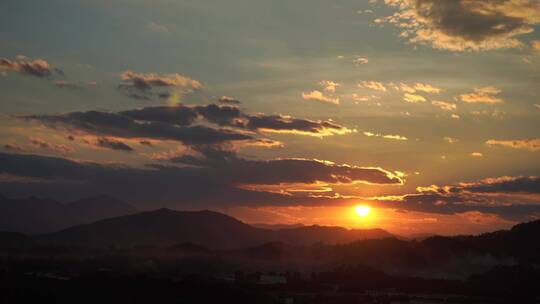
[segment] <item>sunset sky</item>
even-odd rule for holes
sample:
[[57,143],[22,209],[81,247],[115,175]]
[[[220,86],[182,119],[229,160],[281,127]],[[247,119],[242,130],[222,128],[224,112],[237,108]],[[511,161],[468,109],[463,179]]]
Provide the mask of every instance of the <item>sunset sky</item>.
[[[164,207],[180,210],[209,209],[227,213],[249,223],[338,225],[348,227],[379,227],[401,235],[476,233],[509,227],[516,223],[540,218],[540,105],[540,0],[299,0],[295,1],[219,0],[54,0],[46,1],[4,0],[0,1],[0,193],[9,197],[41,196],[65,202],[99,194],[115,196],[144,211]],[[354,211],[358,204],[372,207],[369,216],[361,217]]]

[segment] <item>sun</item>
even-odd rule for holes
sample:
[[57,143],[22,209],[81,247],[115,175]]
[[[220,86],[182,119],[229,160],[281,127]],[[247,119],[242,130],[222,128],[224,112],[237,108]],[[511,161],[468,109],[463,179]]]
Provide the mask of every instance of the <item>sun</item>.
[[362,217],[366,217],[371,213],[371,209],[369,206],[365,205],[358,205],[356,206],[355,207],[355,211],[358,216],[364,218]]

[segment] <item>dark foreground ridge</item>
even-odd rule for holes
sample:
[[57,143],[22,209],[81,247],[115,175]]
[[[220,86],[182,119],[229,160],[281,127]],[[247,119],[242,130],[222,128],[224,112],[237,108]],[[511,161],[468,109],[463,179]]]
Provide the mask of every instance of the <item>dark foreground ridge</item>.
[[31,301],[46,303],[88,303],[104,302],[139,303],[165,302],[170,303],[439,303],[537,303],[540,295],[540,241],[540,221],[519,224],[511,229],[474,236],[429,237],[421,241],[398,239],[382,229],[350,230],[338,227],[305,226],[273,230],[253,227],[227,215],[210,211],[178,211],[161,209],[119,216],[71,227],[55,232],[31,236],[16,232],[0,232],[0,303],[24,303]]

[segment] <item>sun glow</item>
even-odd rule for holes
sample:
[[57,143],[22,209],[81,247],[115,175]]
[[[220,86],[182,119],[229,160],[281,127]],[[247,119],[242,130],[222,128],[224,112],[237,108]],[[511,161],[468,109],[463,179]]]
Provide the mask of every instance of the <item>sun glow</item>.
[[358,205],[356,206],[355,207],[355,211],[358,216],[363,218],[369,216],[370,212],[371,214],[371,209],[369,206],[365,205]]

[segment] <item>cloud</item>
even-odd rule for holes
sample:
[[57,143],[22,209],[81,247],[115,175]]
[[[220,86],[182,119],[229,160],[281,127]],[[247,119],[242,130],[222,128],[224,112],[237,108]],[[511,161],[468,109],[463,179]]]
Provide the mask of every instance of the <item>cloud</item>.
[[355,58],[351,61],[356,65],[363,65],[369,63],[369,59],[367,58],[362,57],[358,57],[356,58]]
[[167,34],[169,33],[169,29],[165,26],[161,24],[155,22],[151,22],[146,25],[146,30],[153,33],[163,34]]
[[134,151],[133,148],[123,142],[108,138],[98,138],[96,144],[97,146],[113,150],[123,151],[126,152],[130,152]]
[[404,92],[409,93],[415,93],[416,91],[416,89],[412,87],[405,83],[401,82],[398,88],[399,89]]
[[522,221],[535,219],[540,217],[540,178],[533,176],[522,176],[516,177],[502,176],[504,177],[488,178],[473,182],[463,182],[455,185],[441,186],[433,185],[426,187],[417,187],[417,193],[394,197],[378,197],[379,205],[375,201],[374,206],[403,209],[404,210],[446,214],[459,214],[473,211],[496,215],[506,219]]
[[451,144],[459,142],[459,139],[450,137],[444,137],[443,139],[447,142]]
[[534,51],[535,51],[539,53],[540,53],[540,40],[533,40],[532,42],[531,40],[531,45]]
[[368,168],[346,165],[340,165],[325,161],[304,159],[246,160],[227,153],[217,156],[205,157],[220,151],[206,152],[204,156],[180,157],[171,160],[188,165],[180,167],[157,164],[139,168],[122,165],[75,161],[62,158],[31,155],[0,153],[0,174],[7,174],[24,178],[37,178],[48,181],[46,188],[39,184],[5,183],[0,182],[0,191],[7,193],[22,191],[29,194],[38,194],[43,196],[60,197],[90,195],[94,193],[107,193],[132,202],[146,208],[157,208],[163,206],[179,208],[203,208],[209,206],[248,206],[253,205],[266,206],[281,205],[324,204],[331,201],[310,198],[302,194],[294,196],[245,189],[243,185],[277,185],[285,183],[306,183],[352,184],[361,183],[392,185],[400,185],[404,182],[396,175],[379,168]]
[[[319,182],[334,184],[355,184],[359,183],[374,184],[403,184],[402,179],[396,175],[380,168],[362,167],[347,165],[338,165],[332,162],[313,159],[291,158],[268,160],[251,160],[239,158],[233,155],[229,155],[225,158],[219,156],[218,160],[205,158],[201,159],[193,158],[187,159],[191,164],[196,160],[198,165],[211,168],[214,174],[227,176],[228,180],[239,184],[264,185],[276,185],[282,183],[300,183],[309,184]],[[184,163],[187,158],[181,157],[171,159],[170,161]]]
[[426,98],[420,95],[405,93],[403,97],[403,100],[410,103],[415,103],[426,102]]
[[47,142],[44,140],[37,138],[30,138],[30,143],[34,146],[39,148],[48,150],[56,152],[63,154],[74,152],[74,149],[68,146],[61,144],[55,144]]
[[335,93],[337,88],[337,87],[341,86],[341,84],[330,80],[322,80],[322,81],[318,83],[323,87],[325,91],[332,93]]
[[22,55],[21,57],[18,57],[17,61],[13,61],[6,58],[0,58],[0,70],[8,70],[18,72],[24,74],[33,76],[41,78],[46,78],[52,76],[54,72],[62,74],[64,73],[61,70],[53,69],[50,64],[46,61],[42,59],[38,59],[31,61]]
[[467,0],[444,1],[432,0],[388,0],[386,4],[396,7],[398,11],[390,17],[375,19],[376,23],[390,23],[402,29],[400,36],[406,38],[413,43],[427,44],[436,49],[444,49],[454,51],[479,51],[510,48],[521,48],[523,44],[519,37],[534,31],[534,26],[540,24],[540,3],[536,0],[477,0],[473,1]]
[[457,105],[454,103],[450,103],[443,101],[432,101],[432,105],[436,106],[446,111],[452,111],[457,109]]
[[540,139],[534,139],[512,140],[496,140],[493,139],[486,141],[486,144],[490,146],[500,146],[513,148],[518,149],[523,149],[533,151],[540,151]]
[[25,151],[23,150],[25,149],[20,146],[15,144],[10,144],[8,143],[3,145],[4,149],[15,151],[21,152]]
[[316,121],[304,119],[296,119],[289,116],[277,115],[270,115],[258,114],[260,115],[248,116],[248,120],[246,127],[250,129],[255,129],[263,132],[286,133],[298,134],[315,136],[319,136],[341,135],[355,132],[356,131],[337,124],[331,121]]
[[193,91],[202,89],[203,87],[201,82],[179,74],[178,73],[170,74],[142,73],[138,73],[131,71],[126,71],[121,74],[121,77],[123,83],[119,85],[119,89],[125,91],[130,97],[138,99],[149,99],[154,96],[165,98],[170,96],[170,93],[161,91],[156,91],[156,89],[175,89],[183,93],[188,93]]
[[429,84],[423,83],[416,83],[414,87],[417,91],[421,91],[426,93],[435,94],[439,94],[441,91],[441,89],[436,87]]
[[63,88],[75,90],[81,90],[83,87],[80,83],[70,82],[63,80],[58,80],[54,82],[54,85],[60,88]]
[[502,103],[505,101],[502,99],[497,97],[502,91],[492,86],[474,89],[474,92],[460,95],[459,98],[462,101],[468,103],[476,103],[495,104]]
[[156,115],[145,120],[133,118],[136,112],[127,114],[120,112],[119,113],[98,111],[88,111],[86,112],[74,112],[58,115],[35,115],[20,117],[28,120],[39,121],[51,127],[63,127],[72,131],[76,131],[99,136],[106,136],[120,138],[127,138],[169,140],[178,141],[190,145],[217,143],[221,143],[229,141],[238,141],[253,140],[252,136],[238,133],[228,130],[216,129],[205,126],[185,126],[156,120]]
[[375,81],[360,81],[362,82],[358,83],[358,87],[371,89],[374,90],[387,92],[387,88],[381,82]]
[[483,157],[483,154],[479,152],[472,152],[471,155],[473,157]]
[[374,133],[367,131],[362,133],[368,137],[380,137],[385,139],[389,139],[396,140],[404,141],[408,140],[408,138],[404,136],[398,135],[394,135],[388,134],[390,135],[385,135],[377,133]]
[[182,105],[170,106],[154,106],[116,112],[97,111],[73,112],[56,115],[35,115],[21,116],[20,118],[31,121],[38,121],[52,128],[63,128],[73,133],[80,133],[93,135],[99,137],[109,137],[119,139],[158,140],[178,141],[187,146],[214,145],[221,145],[235,142],[247,145],[255,145],[267,147],[274,146],[279,143],[272,140],[261,138],[261,133],[285,133],[320,137],[352,133],[356,131],[340,125],[332,121],[301,119],[283,115],[268,115],[260,113],[253,115],[242,112],[238,107],[225,105],[208,104],[191,106]]
[[239,100],[232,97],[224,96],[223,96],[218,99],[218,102],[222,104],[233,105],[238,105],[242,103]]
[[319,102],[337,105],[341,104],[339,98],[334,98],[326,96],[321,92],[317,90],[314,90],[308,93],[302,92],[302,98],[306,100],[318,101]]

